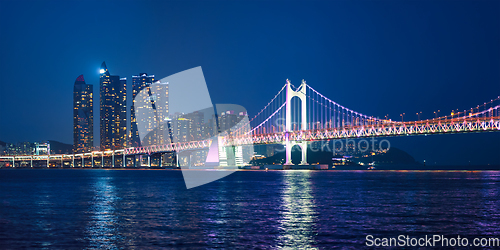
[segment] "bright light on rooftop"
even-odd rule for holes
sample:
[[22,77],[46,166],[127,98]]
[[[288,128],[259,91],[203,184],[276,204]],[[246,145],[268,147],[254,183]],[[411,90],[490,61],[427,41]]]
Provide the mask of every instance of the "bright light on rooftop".
[[100,73],[102,74],[106,71],[104,69],[100,69]]

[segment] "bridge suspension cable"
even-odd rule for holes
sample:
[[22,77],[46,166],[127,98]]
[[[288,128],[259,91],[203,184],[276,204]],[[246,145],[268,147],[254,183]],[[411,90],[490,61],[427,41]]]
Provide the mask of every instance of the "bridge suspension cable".
[[286,83],[280,90],[272,99],[266,106],[251,119],[248,121],[250,122],[254,121],[257,117],[265,111],[274,101],[275,100],[276,100],[285,88],[286,87]]
[[[286,104],[286,102],[284,103],[272,114],[260,124],[247,133],[248,134],[253,133],[261,127],[268,121],[276,115]],[[264,132],[265,134],[265,131]]]
[[307,95],[309,102],[309,107],[312,107],[308,119],[310,123],[309,129],[336,128],[347,126],[372,125],[386,123],[393,123],[395,121],[379,119],[372,116],[368,116],[345,107],[330,99],[320,93],[308,85],[307,86],[310,91]]
[[495,117],[500,116],[500,95],[498,97],[475,107],[469,109],[465,109],[461,112],[457,111],[457,112],[452,111],[450,115],[447,115],[424,120],[422,121],[429,121],[455,119],[477,118],[484,117]]

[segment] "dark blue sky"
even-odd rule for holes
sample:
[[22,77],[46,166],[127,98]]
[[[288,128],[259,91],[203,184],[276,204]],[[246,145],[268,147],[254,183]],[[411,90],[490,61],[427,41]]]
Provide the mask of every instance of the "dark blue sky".
[[[134,74],[148,72],[160,78],[201,65],[214,103],[231,103],[244,105],[252,116],[276,94],[287,78],[298,84],[302,78],[315,89],[343,105],[368,115],[397,119],[404,111],[409,119],[416,119],[416,112],[423,111],[422,118],[430,118],[437,109],[447,114],[453,109],[463,110],[500,96],[500,1],[307,1],[303,2],[219,1],[8,1],[0,0],[0,140],[10,142],[52,139],[72,144],[72,93],[74,80],[82,73],[97,95],[99,82],[98,71],[100,64],[105,60],[111,74],[129,78]],[[463,135],[437,136],[428,140],[415,139],[395,140],[396,145],[419,157],[434,153],[436,159],[454,163],[451,153],[472,154],[487,158],[487,162],[500,162],[500,132],[483,135]],[[438,142],[456,146],[451,152],[426,152],[423,148]],[[468,148],[456,147],[457,143],[484,146]],[[98,117],[98,98],[94,101],[96,122]]]

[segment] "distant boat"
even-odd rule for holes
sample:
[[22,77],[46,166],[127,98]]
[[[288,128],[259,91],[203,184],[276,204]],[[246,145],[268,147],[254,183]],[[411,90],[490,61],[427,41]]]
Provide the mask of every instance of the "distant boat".
[[370,170],[374,170],[377,169],[373,166],[371,166],[366,169]]

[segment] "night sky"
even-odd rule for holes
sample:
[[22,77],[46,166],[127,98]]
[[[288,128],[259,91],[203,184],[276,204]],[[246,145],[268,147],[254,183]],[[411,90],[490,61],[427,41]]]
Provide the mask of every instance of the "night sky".
[[[308,1],[300,2],[278,1],[274,2],[254,1],[175,1],[0,1],[0,140],[7,142],[53,140],[72,144],[72,92],[75,79],[82,73],[87,83],[94,85],[94,105],[95,137],[98,138],[98,111],[99,67],[104,60],[111,74],[129,78],[131,84],[131,76],[143,72],[156,75],[157,79],[198,66],[202,67],[213,103],[233,103],[246,107],[250,116],[255,115],[277,92],[288,78],[297,86],[302,79],[321,93],[344,106],[368,115],[400,120],[400,113],[406,113],[405,120],[417,120],[416,112],[422,112],[422,118],[432,118],[434,111],[440,110],[442,115],[449,114],[452,109],[464,110],[500,96],[500,1]],[[500,163],[500,132],[495,133],[398,138],[390,138],[392,145],[404,149],[420,161],[424,159],[437,164],[464,164],[469,160],[474,164]]]

